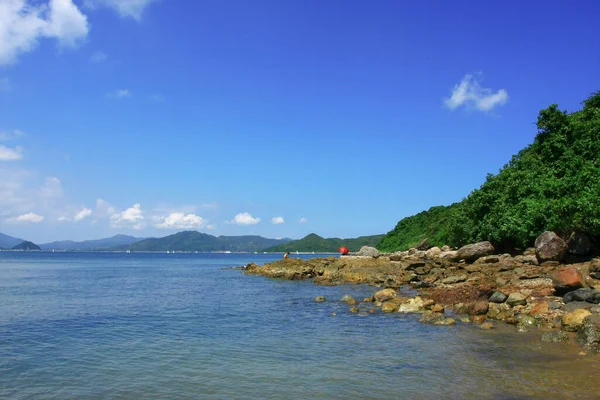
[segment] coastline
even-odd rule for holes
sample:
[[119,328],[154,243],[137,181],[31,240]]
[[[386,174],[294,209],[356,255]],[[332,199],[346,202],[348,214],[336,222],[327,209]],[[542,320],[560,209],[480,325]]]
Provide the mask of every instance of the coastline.
[[[600,287],[600,275],[600,258],[587,258],[566,256],[562,262],[538,260],[535,249],[531,248],[518,255],[494,254],[490,251],[466,257],[457,250],[433,248],[426,251],[414,249],[402,252],[361,256],[357,255],[308,259],[290,258],[260,265],[250,263],[245,268],[245,274],[292,280],[311,280],[316,285],[331,286],[349,284],[364,284],[377,288],[371,297],[360,299],[346,298],[342,299],[353,313],[395,312],[420,314],[420,322],[441,325],[454,325],[458,323],[471,323],[483,329],[493,329],[501,324],[512,325],[517,333],[538,332],[541,340],[547,342],[578,342],[581,346],[582,354],[600,354]],[[402,295],[411,289],[416,296]],[[325,296],[318,296],[315,301],[326,301]]]

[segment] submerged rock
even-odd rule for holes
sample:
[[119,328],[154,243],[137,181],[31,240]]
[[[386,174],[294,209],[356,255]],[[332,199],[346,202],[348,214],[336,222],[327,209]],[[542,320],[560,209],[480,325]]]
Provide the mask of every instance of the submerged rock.
[[322,302],[326,301],[326,300],[325,296],[316,296],[314,300],[317,302]]
[[356,305],[360,303],[352,296],[347,294],[345,295],[344,295],[340,301],[350,305]]
[[399,306],[399,305],[394,302],[388,301],[384,302],[383,302],[381,306],[381,311],[385,313],[395,312],[398,310]]
[[544,342],[555,342],[553,343],[564,342],[569,341],[569,336],[566,332],[560,331],[554,331],[550,332],[547,332],[542,335],[541,340]]

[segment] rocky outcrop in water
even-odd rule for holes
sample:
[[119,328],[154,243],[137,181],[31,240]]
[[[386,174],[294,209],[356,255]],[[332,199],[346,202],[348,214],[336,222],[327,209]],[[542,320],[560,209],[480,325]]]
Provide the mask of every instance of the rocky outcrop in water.
[[[421,317],[422,322],[449,325],[465,320],[479,324],[492,321],[500,321],[514,325],[517,332],[525,332],[537,327],[581,334],[581,341],[595,346],[596,319],[591,319],[586,326],[586,317],[600,315],[600,258],[566,265],[544,259],[546,249],[542,247],[543,258],[538,261],[539,248],[526,249],[522,254],[512,256],[508,254],[490,254],[489,245],[479,243],[459,250],[433,248],[426,251],[414,249],[390,254],[380,254],[378,258],[361,256],[318,258],[308,260],[286,259],[259,266],[253,263],[247,266],[245,273],[283,279],[311,279],[316,285],[365,284],[382,287],[364,300],[382,312],[426,313]],[[407,287],[418,288],[420,296],[408,297],[403,291]],[[364,305],[355,300],[348,303],[357,307],[359,315],[367,315]],[[445,319],[454,317],[443,315],[446,309],[453,310],[457,316],[453,322]],[[565,335],[546,336],[546,341],[563,340]]]

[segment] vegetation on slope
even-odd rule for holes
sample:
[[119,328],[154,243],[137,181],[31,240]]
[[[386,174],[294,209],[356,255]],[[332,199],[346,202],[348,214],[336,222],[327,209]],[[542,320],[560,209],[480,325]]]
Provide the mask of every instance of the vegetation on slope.
[[337,252],[340,246],[345,246],[352,252],[358,251],[363,246],[375,246],[385,235],[362,236],[362,237],[348,239],[332,238],[324,238],[318,235],[311,233],[302,239],[273,247],[265,250],[269,252],[293,252],[297,251],[302,252]]
[[25,241],[21,243],[16,245],[11,248],[13,250],[30,251],[37,250],[41,250],[39,246],[33,243],[28,241]]
[[266,248],[279,244],[286,243],[290,239],[270,239],[259,236],[215,236],[195,231],[186,231],[160,238],[153,238],[140,241],[127,246],[120,246],[114,250],[149,251],[195,251],[204,252],[221,251],[244,252],[262,251]]
[[[538,132],[533,143],[518,153],[495,175],[489,174],[484,184],[462,201],[444,209],[433,208],[426,212],[400,221],[379,245],[382,250],[403,250],[413,245],[419,235],[418,223],[424,222],[420,229],[420,239],[427,237],[435,244],[445,243],[456,246],[487,239],[500,249],[523,248],[532,245],[536,237],[545,230],[553,230],[565,237],[577,230],[594,238],[600,237],[600,91],[584,101],[582,110],[571,113],[559,110],[557,105],[552,105],[539,113],[537,124]],[[433,236],[430,229],[438,224],[441,229]],[[407,232],[397,227],[407,227]]]

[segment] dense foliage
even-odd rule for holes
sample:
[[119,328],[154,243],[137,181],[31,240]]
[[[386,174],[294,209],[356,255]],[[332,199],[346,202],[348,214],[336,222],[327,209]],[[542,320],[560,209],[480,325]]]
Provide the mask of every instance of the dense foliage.
[[337,252],[340,246],[345,246],[352,252],[358,251],[363,246],[375,246],[385,235],[362,236],[362,237],[348,239],[332,238],[324,238],[312,233],[300,240],[280,245],[267,249],[268,252],[293,252],[297,251],[302,252]]
[[394,230],[390,232],[378,243],[377,247],[379,250],[389,252],[399,250],[405,250],[418,244],[427,237],[432,246],[442,246],[447,243],[448,237],[448,218],[456,204],[449,206],[439,206],[433,207],[428,210],[406,218],[399,221]]
[[290,239],[270,239],[252,235],[244,236],[221,236],[217,237],[195,231],[186,231],[160,238],[153,238],[144,240],[125,246],[114,248],[120,250],[143,251],[193,251],[206,252],[221,251],[246,252],[261,251],[272,246],[288,242]]
[[[489,174],[484,184],[461,202],[445,209],[434,208],[418,219],[426,222],[421,226],[420,239],[427,237],[435,244],[444,243],[456,246],[487,239],[502,249],[531,246],[538,235],[546,230],[553,230],[565,237],[574,231],[582,231],[593,238],[600,237],[600,91],[583,102],[583,110],[571,113],[559,110],[557,105],[552,105],[539,113],[537,124],[538,133],[533,143],[518,153],[495,175]],[[405,249],[416,243],[419,231],[414,221],[404,219],[379,245],[379,249],[392,250]],[[441,229],[433,235],[430,228],[436,225],[436,218]],[[399,228],[406,226],[410,229],[408,234]]]

